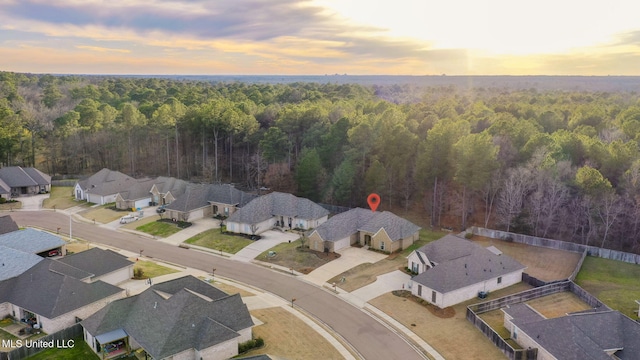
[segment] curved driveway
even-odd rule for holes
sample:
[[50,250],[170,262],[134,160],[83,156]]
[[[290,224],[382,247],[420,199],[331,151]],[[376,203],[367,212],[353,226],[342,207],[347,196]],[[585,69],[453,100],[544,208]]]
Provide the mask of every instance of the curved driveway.
[[[209,272],[214,268],[216,274],[243,282],[271,292],[285,299],[296,298],[295,305],[307,311],[325,323],[342,336],[366,359],[425,359],[396,334],[362,311],[321,289],[290,276],[267,270],[254,264],[237,262],[199,252],[181,248],[136,235],[111,230],[92,225],[74,221],[72,231],[74,236],[93,242],[104,244],[138,253],[142,248],[145,256],[156,258]],[[55,231],[59,226],[64,234],[68,234],[69,217],[61,213],[46,211],[31,212],[27,211],[11,212],[12,218],[21,226],[35,226]]]

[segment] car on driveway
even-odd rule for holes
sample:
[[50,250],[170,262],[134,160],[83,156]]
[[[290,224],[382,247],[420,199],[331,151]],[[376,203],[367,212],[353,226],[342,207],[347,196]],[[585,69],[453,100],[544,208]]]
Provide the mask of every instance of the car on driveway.
[[160,213],[164,213],[166,211],[165,206],[166,205],[162,205],[156,209],[156,212],[160,214]]
[[139,219],[139,217],[131,215],[127,215],[120,218],[120,224],[126,224],[135,221]]

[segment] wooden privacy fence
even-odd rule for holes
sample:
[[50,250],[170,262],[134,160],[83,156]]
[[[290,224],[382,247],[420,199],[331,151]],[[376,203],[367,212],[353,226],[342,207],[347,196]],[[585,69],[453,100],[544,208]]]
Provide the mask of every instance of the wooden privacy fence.
[[640,255],[631,253],[591,246],[574,243],[551,239],[543,238],[497,230],[488,229],[474,226],[470,229],[473,234],[490,238],[510,241],[535,246],[575,252],[582,253],[587,252],[588,255],[613,260],[636,264],[640,264]]
[[[76,324],[70,327],[48,335],[38,339],[36,341],[50,342],[53,341],[55,347],[58,347],[68,345],[68,340],[76,340],[83,337],[83,332],[81,324]],[[0,352],[0,360],[18,360],[25,359],[38,353],[41,351],[46,350],[45,348],[31,347],[22,346],[8,352]],[[77,346],[81,344],[74,344]],[[64,351],[62,348],[60,351]]]
[[501,298],[468,306],[466,316],[467,320],[471,322],[477,328],[497,347],[510,359],[515,360],[536,359],[537,355],[537,349],[515,349],[492,328],[481,319],[478,315],[486,312],[499,309],[507,306],[524,302],[559,292],[568,291],[574,294],[591,307],[597,310],[612,310],[595,297],[570,280],[566,280],[553,283],[524,291],[516,294],[512,294]]

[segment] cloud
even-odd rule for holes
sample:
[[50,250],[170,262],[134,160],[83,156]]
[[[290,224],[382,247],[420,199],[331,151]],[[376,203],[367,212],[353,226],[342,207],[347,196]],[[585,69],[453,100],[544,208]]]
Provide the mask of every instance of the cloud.
[[125,49],[119,49],[109,48],[94,46],[81,45],[77,45],[76,48],[81,49],[94,51],[99,52],[110,52],[125,53],[129,53],[132,51]]

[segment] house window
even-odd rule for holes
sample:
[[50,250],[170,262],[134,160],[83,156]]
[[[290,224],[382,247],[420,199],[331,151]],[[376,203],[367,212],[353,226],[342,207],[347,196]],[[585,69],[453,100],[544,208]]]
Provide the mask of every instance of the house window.
[[229,216],[229,209],[230,208],[226,207],[224,209],[225,216]]
[[497,279],[497,283],[500,284],[502,283],[502,277],[498,277]]
[[432,291],[432,298],[431,302],[434,303],[436,303],[436,292],[434,291]]
[[414,262],[412,262],[412,272],[417,273],[419,272],[419,264],[418,264]]
[[422,286],[420,285],[418,285],[418,296],[422,296]]
[[512,338],[515,340],[517,340],[518,336],[518,328],[514,326],[513,329],[513,333]]
[[380,243],[380,250],[385,250],[385,245],[384,241]]

